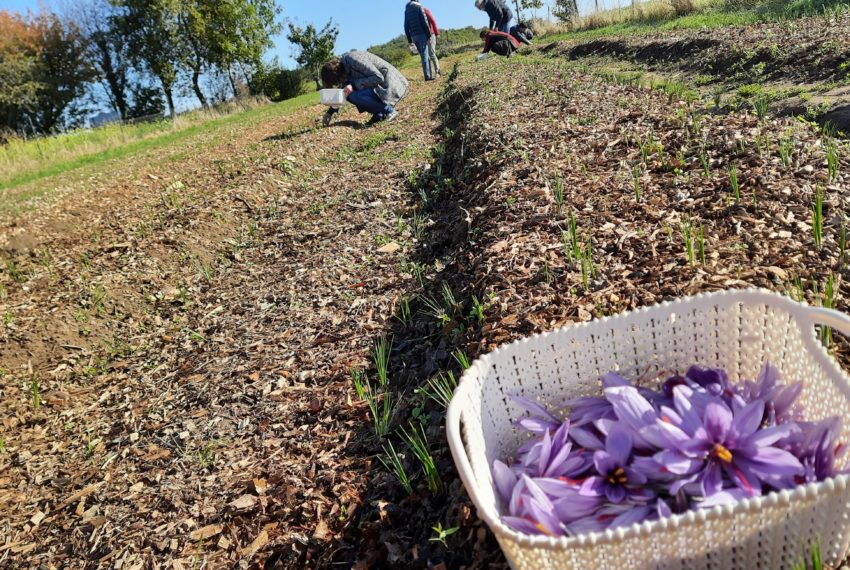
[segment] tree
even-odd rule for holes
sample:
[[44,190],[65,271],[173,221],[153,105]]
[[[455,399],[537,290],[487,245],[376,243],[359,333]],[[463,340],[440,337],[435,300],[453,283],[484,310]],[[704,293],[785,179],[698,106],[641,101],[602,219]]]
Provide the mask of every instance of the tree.
[[[250,72],[262,67],[262,58],[267,49],[273,46],[272,37],[281,31],[282,25],[275,20],[280,11],[274,0],[232,0],[228,2],[217,0],[187,0],[184,4],[188,27],[187,36],[197,61],[206,61],[209,66],[214,66],[227,75],[235,96],[239,94],[233,75],[234,67],[238,66],[247,79]],[[193,83],[198,93],[196,67],[189,65],[193,70]]]
[[579,15],[579,11],[576,0],[555,0],[552,13],[560,20],[566,22],[573,22]]
[[0,10],[0,131],[32,132],[32,125],[27,123],[28,116],[36,109],[40,92],[43,88],[39,75],[40,44],[37,30],[20,16]]
[[116,10],[105,0],[90,0],[77,5],[71,16],[78,24],[88,41],[90,58],[98,73],[99,79],[104,83],[110,103],[119,114],[123,121],[131,116],[128,95],[134,88],[130,79],[132,72],[128,43],[123,38],[116,19]]
[[63,115],[72,103],[85,92],[87,85],[96,78],[96,74],[88,59],[88,49],[86,40],[79,28],[72,22],[63,22],[56,14],[44,13],[37,17],[34,24],[38,32],[41,49],[39,60],[40,79],[44,87],[39,92],[37,107],[33,115],[33,120],[39,131],[46,133],[53,132],[63,120]]
[[319,74],[321,66],[333,57],[335,45],[339,32],[338,26],[331,20],[319,31],[311,24],[303,28],[290,23],[287,39],[294,44],[297,52],[296,61],[302,66],[307,69],[316,82],[317,89],[321,89]]
[[523,21],[522,16],[522,10],[536,10],[542,8],[544,4],[543,0],[513,0],[516,8],[518,21]]
[[88,63],[86,42],[80,30],[72,23],[63,22],[56,15],[47,13],[28,19],[0,11],[0,127],[21,133],[49,133],[66,123],[77,123],[72,103],[83,94],[88,84],[94,77],[94,70]]
[[139,64],[144,66],[161,84],[169,113],[173,117],[175,113],[173,93],[177,81],[180,62],[183,55],[178,14],[177,9],[181,0],[114,0],[121,13],[117,17],[118,26],[128,41],[133,59]]

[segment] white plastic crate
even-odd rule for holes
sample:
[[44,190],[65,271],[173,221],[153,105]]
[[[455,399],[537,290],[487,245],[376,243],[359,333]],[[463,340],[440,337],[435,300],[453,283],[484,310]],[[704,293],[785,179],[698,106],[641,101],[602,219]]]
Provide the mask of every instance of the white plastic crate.
[[343,89],[322,89],[319,91],[320,95],[320,103],[334,108],[340,108],[346,105],[347,101]]
[[448,439],[459,474],[482,519],[491,527],[513,569],[632,569],[729,570],[790,568],[817,542],[826,562],[835,564],[843,560],[850,545],[850,481],[847,475],[717,508],[700,510],[608,531],[569,538],[526,535],[512,530],[499,520],[504,509],[494,487],[491,471],[493,460],[510,457],[529,436],[515,429],[510,421],[527,413],[507,396],[514,394],[552,404],[577,396],[601,394],[600,375],[615,369],[632,380],[649,372],[684,372],[691,364],[726,368],[732,380],[754,379],[766,360],[777,366],[786,382],[801,380],[805,384],[800,400],[807,421],[839,415],[844,419],[840,441],[850,442],[850,379],[817,340],[815,324],[826,324],[850,337],[850,318],[838,312],[808,307],[767,291],[750,289],[700,295],[562,329],[515,342],[478,359],[464,375],[450,405],[447,417]]

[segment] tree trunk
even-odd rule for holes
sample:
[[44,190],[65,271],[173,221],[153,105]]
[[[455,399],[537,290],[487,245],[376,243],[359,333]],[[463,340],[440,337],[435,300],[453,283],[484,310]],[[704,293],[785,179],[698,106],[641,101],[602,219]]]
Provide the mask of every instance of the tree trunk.
[[172,88],[172,84],[168,82],[162,81],[162,85],[169,113],[169,115],[173,120],[175,117],[175,113],[173,97]]
[[198,66],[193,69],[192,80],[193,89],[204,110],[209,108],[209,104],[200,87],[199,82],[200,70]]
[[235,99],[239,97],[239,95],[235,82],[232,71],[230,67],[228,67],[227,72],[227,74],[233,93]]

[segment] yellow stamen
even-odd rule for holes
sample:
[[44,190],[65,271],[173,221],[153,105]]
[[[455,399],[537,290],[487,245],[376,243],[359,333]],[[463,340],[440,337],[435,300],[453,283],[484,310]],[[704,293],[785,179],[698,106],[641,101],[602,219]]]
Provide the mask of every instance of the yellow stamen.
[[535,527],[539,530],[546,535],[550,536],[554,536],[555,535],[540,523],[538,522],[539,523],[535,523]]
[[608,482],[613,485],[619,484],[624,485],[628,482],[628,478],[624,471],[623,467],[618,467],[613,473],[609,473],[608,478]]
[[712,450],[711,455],[719,459],[724,462],[728,463],[732,463],[733,456],[730,450],[720,444],[716,444]]

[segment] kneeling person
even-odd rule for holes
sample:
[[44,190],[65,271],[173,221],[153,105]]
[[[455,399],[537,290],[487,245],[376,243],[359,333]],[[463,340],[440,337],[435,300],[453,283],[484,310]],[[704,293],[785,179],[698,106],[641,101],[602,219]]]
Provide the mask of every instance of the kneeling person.
[[513,53],[519,49],[520,45],[516,38],[507,33],[498,31],[489,31],[485,30],[480,33],[480,37],[485,43],[484,48],[482,53],[488,53],[491,51],[499,55],[509,57],[513,55]]
[[[346,98],[362,113],[367,112],[373,114],[370,123],[394,120],[398,114],[394,106],[407,95],[408,89],[408,80],[395,67],[372,53],[361,51],[353,51],[327,63],[322,67],[320,75],[325,88],[343,88]],[[322,120],[326,127],[329,124],[336,109],[329,109]]]

